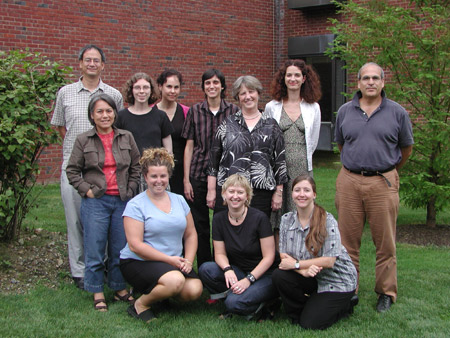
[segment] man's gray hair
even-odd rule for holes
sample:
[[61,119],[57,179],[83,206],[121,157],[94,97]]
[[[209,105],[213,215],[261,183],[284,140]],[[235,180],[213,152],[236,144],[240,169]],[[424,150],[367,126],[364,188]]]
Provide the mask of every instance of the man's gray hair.
[[367,66],[371,65],[376,66],[380,69],[381,74],[381,79],[384,79],[384,71],[381,66],[374,62],[367,62],[369,63],[365,63],[359,70],[357,76],[359,81],[360,79],[361,81],[361,75],[362,69],[366,67]]

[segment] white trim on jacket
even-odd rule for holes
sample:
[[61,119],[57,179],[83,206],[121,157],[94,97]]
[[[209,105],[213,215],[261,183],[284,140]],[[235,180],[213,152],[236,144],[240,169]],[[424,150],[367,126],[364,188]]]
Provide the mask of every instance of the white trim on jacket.
[[[321,119],[321,114],[320,107],[318,103],[313,103],[311,104],[306,102],[302,99],[300,106],[301,112],[305,126],[305,138],[306,142],[307,154],[308,171],[313,171],[312,160],[312,156],[317,146],[319,138],[320,133]],[[273,118],[279,123],[280,121],[283,103],[279,101],[273,100],[266,104],[264,113]]]

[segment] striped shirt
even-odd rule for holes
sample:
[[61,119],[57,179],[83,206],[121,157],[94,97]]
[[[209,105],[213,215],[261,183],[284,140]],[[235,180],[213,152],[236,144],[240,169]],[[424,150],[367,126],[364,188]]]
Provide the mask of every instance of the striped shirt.
[[318,284],[318,293],[325,292],[350,292],[356,289],[357,279],[357,272],[345,248],[341,242],[338,224],[333,215],[327,212],[326,229],[328,234],[317,256],[315,258],[307,249],[305,243],[306,238],[310,229],[308,224],[304,230],[298,220],[296,212],[289,212],[282,216],[279,233],[279,253],[285,253],[298,260],[305,260],[321,257],[336,257],[336,260],[332,268],[324,268],[316,277]]
[[190,169],[190,177],[200,181],[207,182],[207,175],[206,170],[208,167],[209,153],[216,130],[226,117],[237,112],[240,108],[235,105],[222,100],[221,99],[220,108],[215,116],[209,109],[207,101],[205,100],[192,106],[188,112],[184,124],[181,136],[186,139],[194,141],[194,146],[192,159]]
[[62,170],[65,170],[72,151],[73,146],[78,135],[91,129],[92,126],[88,119],[88,104],[93,96],[100,93],[105,93],[111,96],[116,103],[118,111],[123,108],[123,99],[121,93],[116,89],[107,85],[100,80],[97,88],[91,92],[85,88],[80,78],[78,82],[64,86],[58,92],[51,124],[57,126],[66,126],[66,134],[63,143],[63,157]]

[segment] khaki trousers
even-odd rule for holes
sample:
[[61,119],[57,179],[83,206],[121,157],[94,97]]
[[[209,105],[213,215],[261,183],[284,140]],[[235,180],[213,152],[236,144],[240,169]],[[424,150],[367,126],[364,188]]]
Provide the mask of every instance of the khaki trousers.
[[342,167],[336,182],[336,197],[335,201],[338,214],[338,220],[342,243],[346,248],[357,270],[359,279],[359,254],[361,243],[361,239],[365,222],[368,222],[371,230],[372,238],[376,248],[376,263],[375,272],[376,278],[375,293],[390,295],[395,302],[397,295],[396,238],[396,223],[399,205],[399,176],[395,169],[382,175],[392,184],[390,188],[383,176],[364,176],[352,173]]

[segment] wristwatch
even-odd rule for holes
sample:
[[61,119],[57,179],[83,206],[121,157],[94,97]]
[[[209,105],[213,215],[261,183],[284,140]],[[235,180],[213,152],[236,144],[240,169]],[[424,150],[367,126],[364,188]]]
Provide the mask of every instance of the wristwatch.
[[300,269],[300,265],[299,260],[296,260],[295,265],[295,269],[298,270]]
[[249,273],[248,274],[246,277],[250,282],[252,285],[256,280],[256,279],[253,274]]

